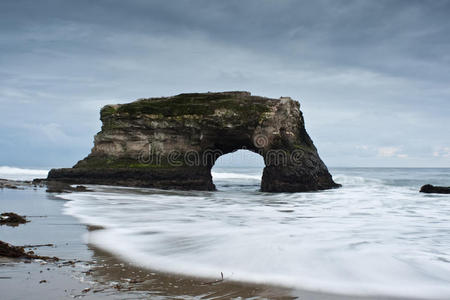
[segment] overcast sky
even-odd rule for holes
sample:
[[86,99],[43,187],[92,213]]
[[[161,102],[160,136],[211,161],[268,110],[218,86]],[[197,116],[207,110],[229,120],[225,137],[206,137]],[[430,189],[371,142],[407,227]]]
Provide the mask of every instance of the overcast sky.
[[99,109],[105,104],[129,102],[142,97],[168,96],[184,92],[246,90],[255,95],[274,97],[289,96],[300,101],[307,129],[327,166],[369,166],[450,167],[450,1],[249,1],[121,1],[40,1],[0,0],[0,165],[28,167],[70,167],[90,152],[94,134],[100,130]]

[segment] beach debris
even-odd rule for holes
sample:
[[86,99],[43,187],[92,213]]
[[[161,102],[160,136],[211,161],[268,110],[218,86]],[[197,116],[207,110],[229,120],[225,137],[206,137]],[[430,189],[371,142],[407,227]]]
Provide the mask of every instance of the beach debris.
[[92,289],[90,288],[86,288],[82,290],[82,293],[87,293]]
[[45,280],[41,280],[40,279],[39,284],[46,283],[48,282]]
[[20,247],[26,248],[30,248],[45,247],[54,247],[54,244],[48,243],[50,244],[42,244],[30,245],[26,245]]
[[122,289],[122,285],[121,287],[120,283],[115,283],[110,286],[115,289],[120,291]]
[[64,262],[63,261],[62,265],[69,265],[74,266],[76,262],[76,261],[69,260]]
[[95,225],[87,225],[88,232],[89,231],[104,230],[105,228],[106,227]]
[[28,222],[25,217],[26,216],[21,216],[17,214],[10,212],[6,213],[4,213],[0,214],[0,224],[3,225],[9,225],[16,226],[19,224],[23,224],[27,222]]
[[51,257],[35,255],[33,251],[25,252],[24,247],[18,246],[14,246],[8,243],[1,241],[0,242],[0,256],[12,258],[16,258],[35,259],[45,261],[49,260],[52,261],[58,261],[60,260],[56,257]]
[[140,279],[133,279],[129,280],[129,283],[132,284],[136,284],[144,282],[144,280]]
[[211,285],[219,283],[224,281],[224,279],[223,272],[219,273],[221,274],[221,279],[216,280],[208,282],[201,283],[201,285]]
[[83,271],[82,273],[84,273],[86,275],[92,275],[92,270],[91,269],[87,271]]
[[28,222],[29,222],[26,218],[25,216],[21,216],[15,213],[11,212],[6,212],[8,213],[4,213],[0,214],[0,225],[14,226],[14,227],[19,225],[20,224],[24,224]]

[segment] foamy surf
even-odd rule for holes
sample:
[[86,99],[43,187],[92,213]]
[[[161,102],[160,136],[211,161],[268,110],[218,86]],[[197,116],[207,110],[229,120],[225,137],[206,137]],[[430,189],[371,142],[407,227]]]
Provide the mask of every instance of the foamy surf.
[[411,186],[393,186],[379,174],[352,173],[337,175],[337,178],[346,179],[347,183],[342,189],[314,193],[292,194],[268,194],[258,192],[258,180],[251,190],[241,191],[229,187],[230,178],[236,178],[235,184],[239,185],[242,181],[228,170],[222,178],[214,177],[220,192],[189,192],[103,187],[96,187],[94,192],[65,194],[59,197],[69,200],[65,205],[65,212],[80,219],[82,223],[101,226],[106,229],[90,233],[88,241],[142,267],[193,276],[216,277],[222,272],[227,280],[272,284],[296,288],[351,295],[374,295],[432,299],[450,299],[450,231],[449,226],[450,196],[432,197],[420,194]]

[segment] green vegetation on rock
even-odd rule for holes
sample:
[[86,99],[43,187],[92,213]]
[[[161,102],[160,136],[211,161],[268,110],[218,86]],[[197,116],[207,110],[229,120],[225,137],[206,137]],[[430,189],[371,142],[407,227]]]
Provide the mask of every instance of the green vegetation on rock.
[[126,114],[132,117],[136,117],[143,114],[156,115],[160,115],[163,117],[174,117],[186,115],[212,115],[218,109],[224,109],[232,111],[243,117],[259,116],[268,110],[267,103],[255,101],[250,97],[244,97],[237,93],[208,93],[204,94],[182,94],[168,98],[159,98],[143,99],[130,103],[121,105],[115,110],[107,106],[102,111],[102,118],[113,113]]
[[107,105],[103,107],[100,112],[101,118],[102,120],[110,116],[116,112],[116,110],[113,106],[109,105]]

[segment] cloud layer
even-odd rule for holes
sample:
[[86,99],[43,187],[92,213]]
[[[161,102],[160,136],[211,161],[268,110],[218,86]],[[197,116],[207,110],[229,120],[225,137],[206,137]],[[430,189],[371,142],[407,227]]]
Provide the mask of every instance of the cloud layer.
[[0,165],[29,166],[70,166],[88,153],[92,145],[92,137],[100,128],[98,111],[103,104],[128,102],[141,97],[166,96],[184,92],[247,90],[254,94],[273,97],[290,96],[300,101],[308,130],[326,163],[331,166],[415,166],[450,167],[448,131],[450,127],[450,38],[450,1],[166,1],[7,1],[0,1],[0,104],[2,108],[0,123]]

